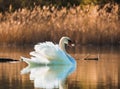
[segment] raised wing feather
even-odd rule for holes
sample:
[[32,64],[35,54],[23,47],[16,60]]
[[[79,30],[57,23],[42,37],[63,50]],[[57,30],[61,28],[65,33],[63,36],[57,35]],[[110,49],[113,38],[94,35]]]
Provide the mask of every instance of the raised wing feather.
[[31,58],[31,59],[38,63],[47,63],[47,65],[50,61],[42,55],[39,53],[35,51],[31,52],[30,51],[30,55],[34,56],[32,57]]
[[58,50],[58,48],[56,48],[56,46],[51,42],[47,42],[43,43],[40,43],[36,45],[35,44],[34,50],[35,48],[35,51],[48,58],[49,60],[54,58],[55,57]]
[[36,54],[33,55],[33,52],[32,55],[34,56],[36,57],[41,56],[47,59],[47,60],[51,62],[56,62],[54,63],[59,62],[65,62],[65,61],[69,62],[69,60],[65,53],[66,52],[64,52],[60,49],[58,45],[55,45],[51,42],[43,42],[45,43],[40,43],[36,45],[35,44],[34,50],[35,48],[35,52],[39,55],[34,55]]

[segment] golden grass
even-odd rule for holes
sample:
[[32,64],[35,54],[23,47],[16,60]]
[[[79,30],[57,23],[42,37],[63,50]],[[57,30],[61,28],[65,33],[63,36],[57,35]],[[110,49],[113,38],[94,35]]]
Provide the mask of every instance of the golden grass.
[[52,8],[43,6],[43,9],[40,8],[36,6],[32,11],[25,8],[19,10],[12,13],[6,13],[5,15],[1,14],[0,15],[0,44],[33,44],[38,42],[47,41],[52,40],[50,41],[58,42],[61,37],[64,36],[69,36],[77,44],[120,44],[120,23],[118,11],[119,11],[119,7],[117,4],[113,5],[109,4],[107,4],[102,8],[100,10],[98,5],[94,6],[90,5],[82,6],[71,7],[70,9],[64,8],[60,9],[62,10],[58,10],[53,6]]

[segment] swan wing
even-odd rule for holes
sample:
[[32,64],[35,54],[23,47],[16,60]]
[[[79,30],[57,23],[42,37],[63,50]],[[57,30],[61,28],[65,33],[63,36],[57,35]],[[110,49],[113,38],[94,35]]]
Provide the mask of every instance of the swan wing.
[[59,62],[65,62],[66,63],[67,62],[68,64],[69,60],[68,57],[67,57],[65,52],[59,48],[59,46],[54,44],[51,42],[43,42],[45,43],[40,43],[34,46],[35,52],[34,53],[30,53],[30,54],[36,57],[41,56],[42,56],[42,57],[47,59],[47,61],[52,62],[56,62],[54,63]]
[[29,65],[35,65],[39,64],[37,65],[41,64],[41,65],[50,63],[50,61],[45,58],[40,57],[42,58],[38,57],[40,58],[34,57],[29,58],[21,57],[21,60],[25,62]]
[[38,63],[47,63],[47,65],[50,61],[41,54],[39,52],[33,51],[31,52],[30,53],[31,57],[32,55],[31,59]]

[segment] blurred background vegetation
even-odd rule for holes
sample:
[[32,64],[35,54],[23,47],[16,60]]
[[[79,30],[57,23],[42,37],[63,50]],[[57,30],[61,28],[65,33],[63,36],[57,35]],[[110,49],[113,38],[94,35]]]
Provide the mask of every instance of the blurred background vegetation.
[[0,12],[10,11],[14,11],[20,8],[26,8],[31,9],[35,6],[37,6],[35,5],[42,7],[42,6],[46,6],[50,5],[48,6],[52,5],[53,7],[53,5],[57,7],[59,9],[62,7],[68,7],[68,8],[72,6],[82,5],[91,4],[96,4],[94,5],[98,4],[103,5],[107,3],[116,3],[120,4],[120,0],[0,0]]
[[120,45],[120,0],[69,0],[0,0],[0,44],[4,45],[13,44],[21,45],[28,44],[33,44],[38,42],[49,41],[58,42],[60,38],[64,35],[64,36],[68,36],[74,40],[76,44],[81,44],[85,45],[85,44],[106,45],[104,44],[113,45]]

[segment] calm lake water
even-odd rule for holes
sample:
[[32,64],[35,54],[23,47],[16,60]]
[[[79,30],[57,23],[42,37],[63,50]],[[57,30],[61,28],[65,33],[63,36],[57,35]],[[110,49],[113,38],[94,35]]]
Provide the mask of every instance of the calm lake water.
[[[120,76],[119,78],[120,72],[120,47],[113,47],[109,46],[99,47],[89,46],[85,47],[81,46],[78,46],[76,47],[67,51],[75,58],[77,62],[77,66],[76,68],[73,66],[41,66],[27,67],[27,64],[23,62],[12,62],[14,63],[6,62],[1,62],[0,65],[0,89],[120,89]],[[0,47],[0,58],[10,58],[19,60],[20,58],[20,56],[29,57],[30,57],[29,52],[33,50],[33,46],[29,47]],[[97,57],[99,54],[99,60],[80,60],[83,58],[90,53],[89,57]]]

